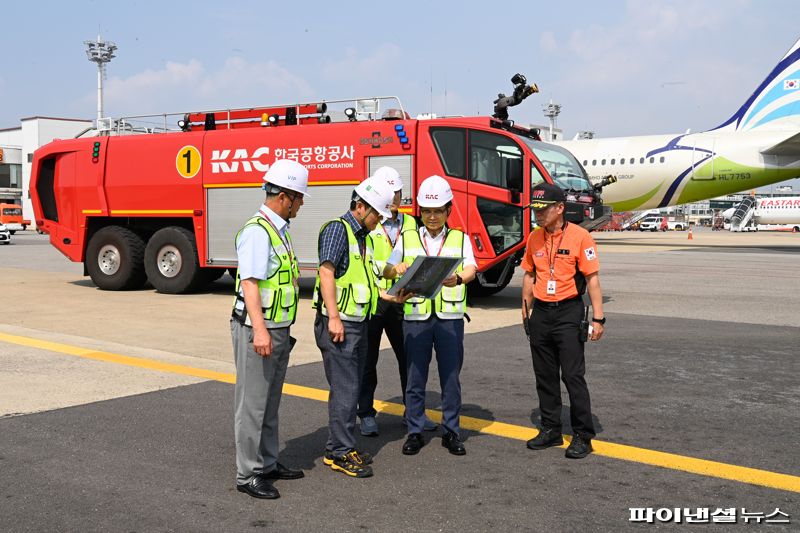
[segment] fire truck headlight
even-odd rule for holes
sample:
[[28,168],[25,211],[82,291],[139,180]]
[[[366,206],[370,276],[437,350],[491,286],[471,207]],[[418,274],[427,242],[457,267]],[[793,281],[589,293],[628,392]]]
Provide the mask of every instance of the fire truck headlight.
[[325,114],[318,116],[318,122],[321,124],[326,124],[331,122],[331,117],[328,115],[323,115]]
[[351,107],[344,109],[344,113],[346,117],[347,117],[349,121],[356,121],[356,109]]
[[271,126],[275,126],[279,125],[279,120],[280,118],[278,114],[273,114],[268,117],[268,121],[270,125]]

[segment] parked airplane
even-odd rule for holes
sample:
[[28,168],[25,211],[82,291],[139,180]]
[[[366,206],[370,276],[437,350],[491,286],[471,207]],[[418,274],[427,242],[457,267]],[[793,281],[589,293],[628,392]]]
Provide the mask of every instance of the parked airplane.
[[[732,229],[740,231],[744,229],[754,228],[760,225],[778,225],[790,228],[800,233],[800,197],[777,197],[775,198],[759,198],[755,203],[752,216],[748,217],[746,212],[742,216],[746,220],[745,224],[733,224]],[[731,221],[737,208],[733,207],[723,212],[723,217],[727,226]]]
[[583,164],[593,183],[610,174],[616,175],[618,183],[603,189],[604,202],[618,212],[664,207],[706,199],[751,189],[800,176],[800,40],[798,40],[736,113],[718,127],[700,133],[561,141],[556,143],[570,150]]

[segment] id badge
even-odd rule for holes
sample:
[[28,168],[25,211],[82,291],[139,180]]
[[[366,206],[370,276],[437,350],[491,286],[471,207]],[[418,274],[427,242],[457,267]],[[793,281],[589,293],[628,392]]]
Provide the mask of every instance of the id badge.
[[554,280],[548,280],[547,285],[547,294],[550,295],[555,295],[556,293],[556,281]]

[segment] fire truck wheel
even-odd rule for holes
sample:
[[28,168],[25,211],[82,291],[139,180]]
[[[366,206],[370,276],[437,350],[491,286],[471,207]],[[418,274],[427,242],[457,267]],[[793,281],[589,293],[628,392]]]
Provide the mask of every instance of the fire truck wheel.
[[194,236],[192,232],[184,228],[176,226],[159,229],[150,239],[145,250],[144,264],[148,279],[158,292],[170,294],[177,294],[191,291],[199,285],[203,280],[202,272],[198,260],[198,254]]
[[143,261],[144,256],[145,244],[141,237],[129,229],[118,226],[107,226],[97,231],[92,237],[88,245],[86,253],[86,268],[93,282],[102,290],[131,290],[140,288],[146,280]]

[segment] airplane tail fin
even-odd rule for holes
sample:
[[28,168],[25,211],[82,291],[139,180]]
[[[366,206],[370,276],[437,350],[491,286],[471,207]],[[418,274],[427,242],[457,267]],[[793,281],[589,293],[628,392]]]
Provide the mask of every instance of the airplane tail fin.
[[797,131],[800,127],[800,40],[799,38],[754,92],[735,114],[714,130],[718,130],[723,128],[743,131],[756,129],[781,130],[790,130]]

